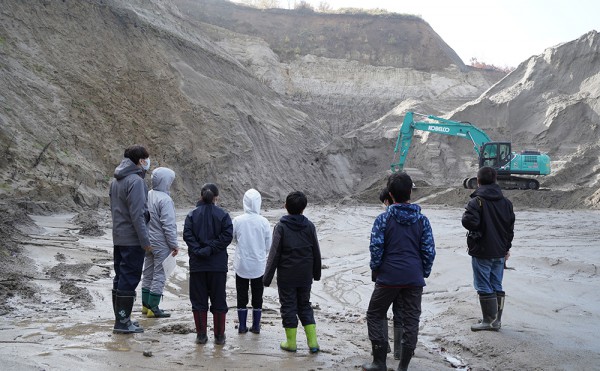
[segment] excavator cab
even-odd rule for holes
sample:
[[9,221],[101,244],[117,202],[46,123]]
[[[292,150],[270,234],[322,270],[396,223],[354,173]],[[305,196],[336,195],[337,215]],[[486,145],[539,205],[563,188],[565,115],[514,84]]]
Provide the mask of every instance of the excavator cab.
[[488,166],[496,169],[499,174],[510,173],[511,147],[511,142],[490,142],[483,144],[480,150],[479,167]]

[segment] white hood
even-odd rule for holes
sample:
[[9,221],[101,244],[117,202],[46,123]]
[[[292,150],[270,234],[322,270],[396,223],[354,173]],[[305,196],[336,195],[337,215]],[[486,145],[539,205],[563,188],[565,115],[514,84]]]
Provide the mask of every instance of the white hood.
[[250,189],[244,193],[243,202],[244,214],[233,219],[233,233],[236,246],[234,258],[234,269],[237,275],[246,279],[252,279],[257,278],[263,275],[270,246],[272,237],[272,231],[269,223],[267,219],[260,215],[260,209],[262,201],[260,193],[254,189]]

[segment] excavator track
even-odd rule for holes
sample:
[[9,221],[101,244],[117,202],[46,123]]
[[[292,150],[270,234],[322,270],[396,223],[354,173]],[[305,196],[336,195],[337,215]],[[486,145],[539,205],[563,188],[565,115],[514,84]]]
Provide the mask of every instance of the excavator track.
[[[538,190],[540,186],[539,182],[535,179],[512,176],[498,176],[497,181],[498,185],[503,189],[519,189],[526,190],[524,189]],[[463,179],[463,184],[464,188],[471,189],[477,189],[477,179],[478,178],[474,177]]]

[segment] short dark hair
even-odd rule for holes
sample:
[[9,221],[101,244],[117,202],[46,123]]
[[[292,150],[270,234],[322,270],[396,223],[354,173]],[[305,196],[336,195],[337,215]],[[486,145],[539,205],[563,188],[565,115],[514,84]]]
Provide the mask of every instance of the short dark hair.
[[134,164],[138,165],[140,159],[146,159],[150,156],[149,155],[148,151],[143,146],[139,145],[133,145],[125,149],[124,156],[125,158],[129,158]]
[[201,199],[206,203],[213,203],[215,197],[219,196],[219,191],[216,185],[212,183],[207,183],[205,184],[204,184],[201,190]]
[[497,172],[494,168],[486,166],[479,169],[477,174],[477,178],[480,185],[487,185],[495,183],[497,179]]
[[412,180],[408,174],[404,172],[400,172],[392,174],[388,179],[387,187],[393,198],[396,203],[402,203],[410,200],[411,193],[413,184]]
[[293,191],[287,195],[285,205],[286,209],[288,213],[294,215],[298,215],[303,212],[307,205],[307,199],[304,193],[299,191]]
[[387,187],[384,187],[380,192],[379,196],[379,200],[383,203],[385,203],[386,200],[390,204],[394,203],[389,194],[389,191]]

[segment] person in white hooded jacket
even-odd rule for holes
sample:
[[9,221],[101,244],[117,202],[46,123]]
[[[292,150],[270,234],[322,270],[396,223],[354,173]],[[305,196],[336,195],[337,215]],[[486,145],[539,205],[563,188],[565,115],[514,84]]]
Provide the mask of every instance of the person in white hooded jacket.
[[252,297],[252,326],[249,330],[256,334],[260,334],[260,325],[262,310],[264,285],[262,281],[272,238],[272,231],[268,220],[259,214],[262,200],[260,193],[254,189],[250,189],[244,193],[243,202],[244,214],[233,218],[233,236],[236,246],[233,265],[236,275],[237,308],[239,323],[238,332],[242,334],[248,331],[246,323],[248,311],[247,306],[249,301],[248,292],[250,286]]
[[175,171],[165,167],[158,167],[151,173],[152,189],[148,193],[148,199],[147,203],[150,216],[148,225],[150,241],[153,247],[152,251],[146,252],[144,263],[142,286],[142,312],[150,318],[159,318],[170,317],[170,313],[160,310],[159,305],[163,292],[166,280],[166,276],[163,263],[169,254],[176,256],[178,252],[176,217],[174,204],[170,194],[170,188],[175,178]]

